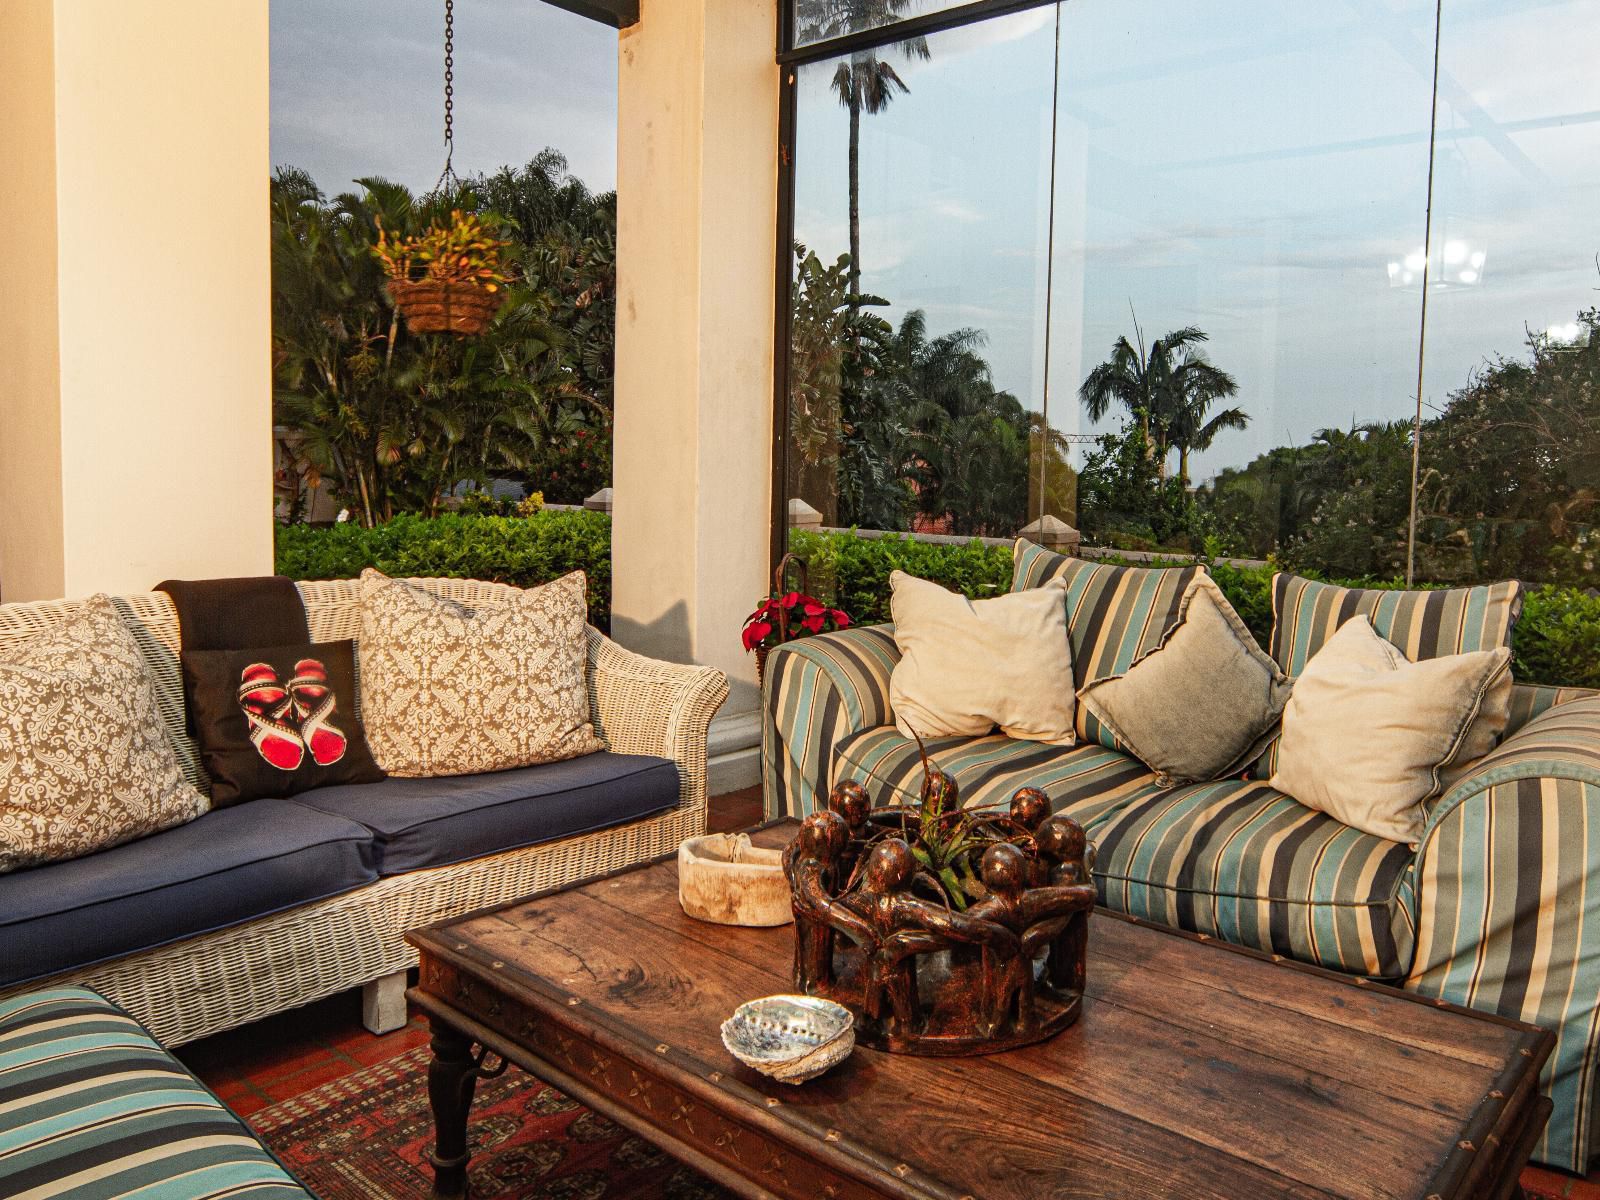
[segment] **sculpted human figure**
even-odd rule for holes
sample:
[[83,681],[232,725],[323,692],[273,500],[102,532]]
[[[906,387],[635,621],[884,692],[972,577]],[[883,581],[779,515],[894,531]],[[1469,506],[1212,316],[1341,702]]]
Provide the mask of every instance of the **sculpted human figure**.
[[1020,943],[1016,935],[1003,926],[911,896],[908,891],[917,863],[906,841],[890,837],[874,846],[867,859],[859,889],[839,901],[871,926],[876,942],[870,956],[862,1006],[869,1019],[880,1019],[887,1001],[891,1028],[910,1032],[914,1024],[916,995],[915,954],[940,948],[951,941],[979,944],[998,957],[1015,957]]
[[1096,896],[1092,885],[1028,887],[1032,872],[1026,855],[1018,846],[999,842],[986,850],[981,863],[981,876],[989,895],[969,910],[967,916],[1003,925],[1019,937],[1019,953],[997,964],[989,997],[989,1022],[996,1028],[1014,1011],[1018,1029],[1024,1032],[1034,1029],[1033,959],[1063,931],[1070,916],[1090,910]]
[[835,933],[844,933],[859,942],[870,943],[874,938],[873,930],[861,918],[839,904],[836,890],[842,886],[838,862],[849,840],[849,829],[844,818],[834,811],[821,811],[806,817],[798,834],[784,851],[783,866],[790,885],[795,913],[795,985],[808,994],[832,984]]
[[838,889],[842,890],[848,886],[866,846],[870,831],[868,820],[871,806],[866,790],[858,781],[846,780],[836,785],[828,799],[828,809],[843,816],[849,831],[849,838],[840,858]]
[[[1077,823],[1063,816],[1055,816],[1045,822],[1035,834],[1040,866],[1046,867],[1047,883],[1058,887],[1093,886],[1094,849]],[[1064,991],[1080,993],[1084,985],[1088,927],[1088,909],[1062,920],[1058,931],[1048,938],[1049,956],[1047,967],[1051,986]]]
[[1009,816],[1020,826],[1031,833],[1037,830],[1041,824],[1051,813],[1051,805],[1048,796],[1039,789],[1031,787],[1023,787],[1015,793],[1010,803]]

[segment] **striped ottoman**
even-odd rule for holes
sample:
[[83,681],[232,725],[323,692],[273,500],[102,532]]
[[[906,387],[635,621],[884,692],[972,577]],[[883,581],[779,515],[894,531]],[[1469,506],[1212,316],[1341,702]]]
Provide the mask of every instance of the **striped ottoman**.
[[297,1184],[253,1133],[129,1016],[93,991],[66,986],[0,1000],[0,1195],[14,1200],[139,1198],[143,1200],[202,1200],[213,1197],[247,1197],[251,1200],[308,1200],[310,1193]]

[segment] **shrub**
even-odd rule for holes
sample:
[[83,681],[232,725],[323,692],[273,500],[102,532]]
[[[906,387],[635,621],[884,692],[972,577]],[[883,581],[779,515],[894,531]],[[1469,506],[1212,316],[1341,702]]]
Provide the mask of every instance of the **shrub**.
[[974,597],[1001,594],[1010,589],[1012,574],[1011,546],[991,547],[975,539],[965,544],[930,543],[893,535],[869,540],[846,533],[821,533],[797,530],[791,532],[790,549],[808,561],[810,591],[845,610],[857,625],[889,621],[889,575],[897,568]]
[[[611,574],[609,516],[596,512],[544,510],[523,518],[451,514],[432,519],[405,515],[368,530],[351,523],[330,527],[280,526],[277,537],[277,571],[298,579],[347,578],[370,565],[390,575],[472,577],[532,587],[578,568],[587,572],[590,621],[608,630]],[[857,625],[889,620],[889,574],[898,568],[977,598],[1005,593],[1011,582],[1011,548],[974,541],[962,544],[930,543],[899,536],[867,539],[848,534],[796,531],[791,534],[791,548],[809,562],[809,590],[848,612]],[[1514,673],[1520,682],[1600,688],[1600,597],[1572,588],[1550,585],[1531,590],[1515,638]],[[1263,647],[1271,637],[1271,566],[1241,567],[1219,562],[1209,567],[1214,578]],[[1365,579],[1333,581],[1357,587],[1400,587],[1392,581]]]
[[276,530],[276,571],[296,579],[350,578],[369,566],[392,576],[477,578],[527,587],[547,582],[576,569],[586,571],[589,620],[602,630],[609,629],[611,575],[609,515],[593,511],[541,511],[525,518],[450,514],[431,519],[405,514],[369,529],[350,522],[327,527],[285,525]]

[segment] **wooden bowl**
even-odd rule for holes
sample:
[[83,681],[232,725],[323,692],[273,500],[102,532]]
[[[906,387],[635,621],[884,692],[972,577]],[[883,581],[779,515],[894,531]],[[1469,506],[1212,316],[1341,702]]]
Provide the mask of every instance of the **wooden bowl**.
[[771,927],[792,923],[793,917],[790,889],[783,873],[780,850],[754,847],[746,834],[711,834],[685,840],[679,847],[678,858],[680,904],[687,915],[706,922],[753,927]]

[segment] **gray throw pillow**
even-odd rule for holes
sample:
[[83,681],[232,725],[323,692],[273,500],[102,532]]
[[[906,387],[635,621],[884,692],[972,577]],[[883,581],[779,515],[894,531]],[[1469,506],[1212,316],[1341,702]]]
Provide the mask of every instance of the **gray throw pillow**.
[[1179,607],[1178,620],[1157,648],[1136,661],[1125,673],[1092,682],[1078,691],[1078,698],[1127,750],[1146,763],[1165,785],[1219,779],[1241,771],[1255,759],[1276,731],[1293,684],[1259,646],[1211,577],[1201,573],[1188,584]]

